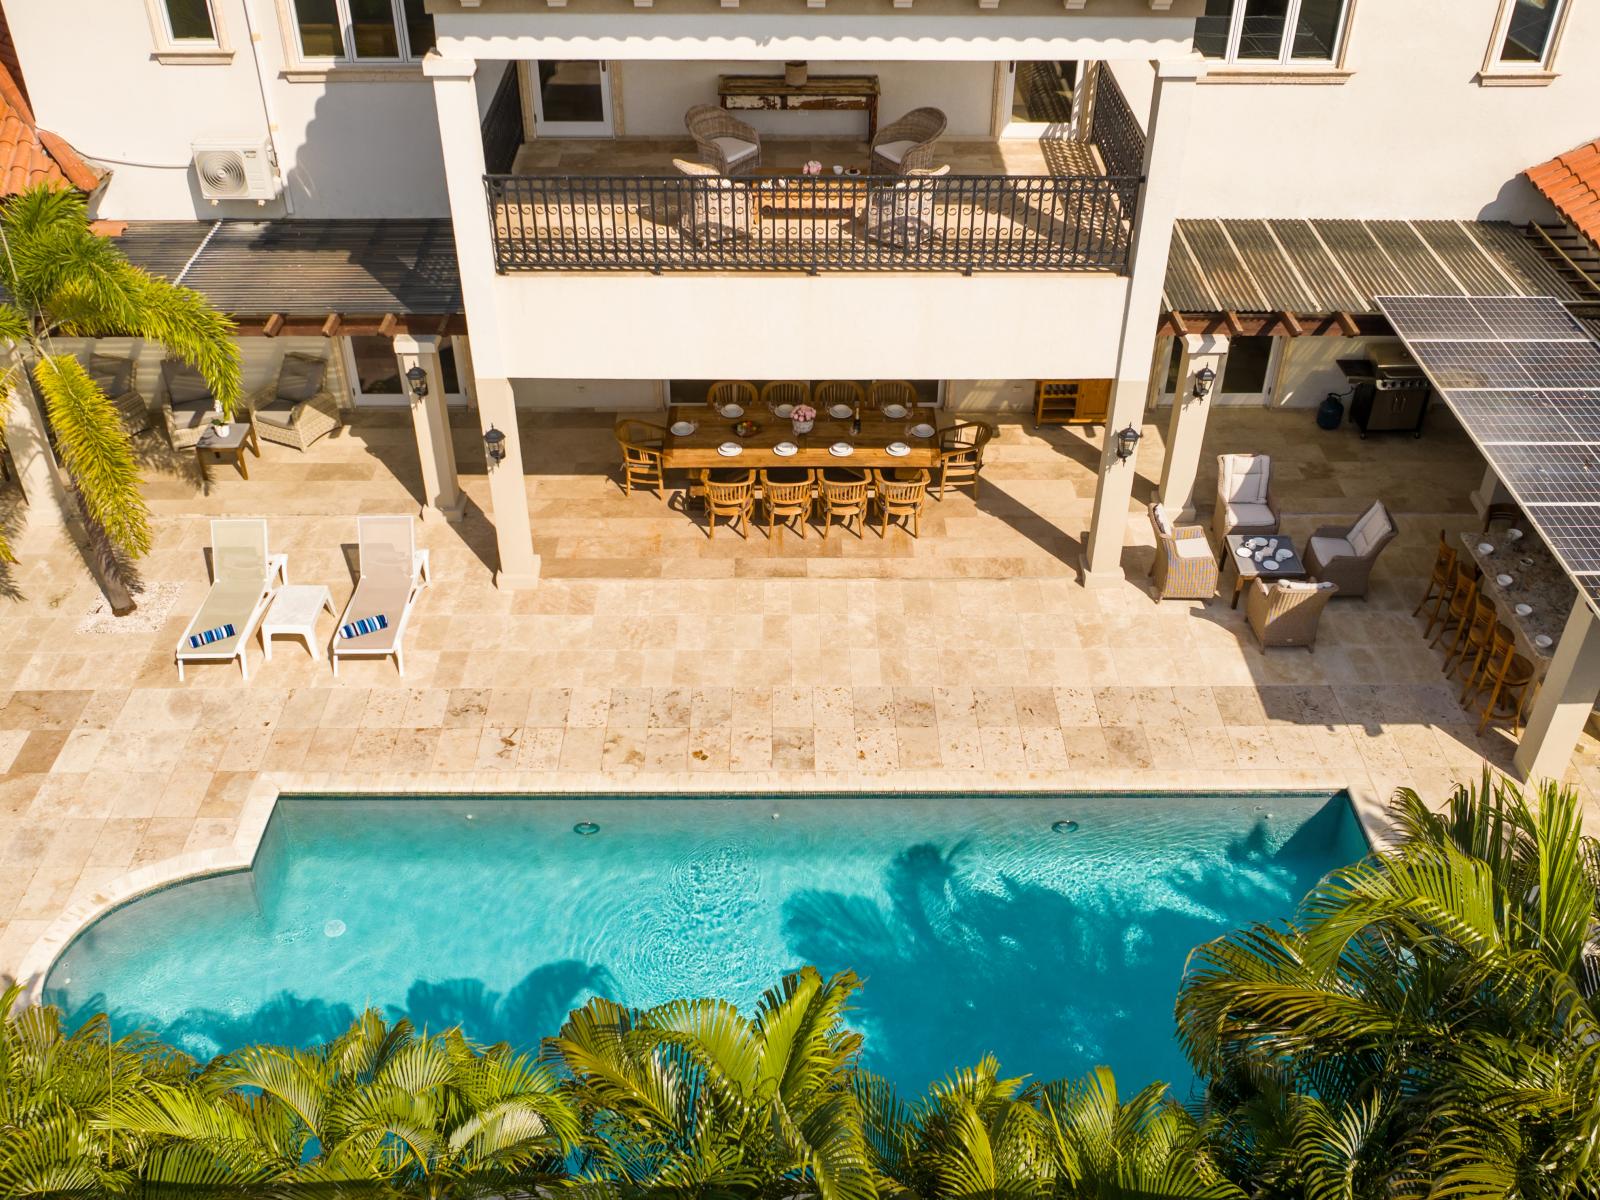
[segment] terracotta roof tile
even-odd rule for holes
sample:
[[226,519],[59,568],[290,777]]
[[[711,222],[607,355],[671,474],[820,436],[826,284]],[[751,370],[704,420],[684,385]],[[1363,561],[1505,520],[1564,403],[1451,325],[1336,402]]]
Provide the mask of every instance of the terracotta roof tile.
[[1524,172],[1537,189],[1549,199],[1563,217],[1592,242],[1600,244],[1600,139],[1596,139]]

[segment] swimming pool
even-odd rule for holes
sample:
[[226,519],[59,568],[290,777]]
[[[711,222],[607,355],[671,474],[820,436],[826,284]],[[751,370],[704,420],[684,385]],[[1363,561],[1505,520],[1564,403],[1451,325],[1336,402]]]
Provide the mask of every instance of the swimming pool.
[[202,1057],[254,1041],[305,1043],[333,1036],[366,1004],[435,1029],[460,1023],[472,1037],[535,1046],[571,1008],[597,992],[641,1007],[684,995],[714,995],[749,1004],[787,970],[810,962],[826,973],[851,967],[865,980],[851,1019],[866,1035],[866,1064],[913,1090],[993,1050],[1008,1071],[1052,1079],[1107,1062],[1131,1088],[1164,1078],[1183,1094],[1193,1077],[1173,1037],[1173,997],[1190,948],[1246,921],[1286,916],[1315,879],[1367,852],[1357,819],[1344,795],[1088,796],[754,797],[280,798],[251,870],[175,884],[106,914],[71,943],[49,973],[46,996],[78,1017],[106,1008],[120,1031],[142,1025]]

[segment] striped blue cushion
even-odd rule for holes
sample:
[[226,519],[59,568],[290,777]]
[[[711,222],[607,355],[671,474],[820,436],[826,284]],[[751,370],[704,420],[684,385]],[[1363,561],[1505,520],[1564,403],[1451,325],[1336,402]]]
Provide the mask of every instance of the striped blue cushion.
[[341,626],[339,632],[341,637],[348,640],[380,630],[387,628],[388,622],[387,617],[381,613],[376,616],[361,618]]
[[192,648],[201,648],[206,645],[235,636],[235,626],[229,623],[189,636],[189,643]]

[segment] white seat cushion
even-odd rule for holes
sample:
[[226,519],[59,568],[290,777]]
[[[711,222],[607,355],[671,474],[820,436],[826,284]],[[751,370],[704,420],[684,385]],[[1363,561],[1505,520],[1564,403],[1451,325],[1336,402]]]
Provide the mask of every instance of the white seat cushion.
[[1269,488],[1271,461],[1268,455],[1220,455],[1219,460],[1219,494],[1231,503],[1265,504]]
[[1348,540],[1343,538],[1321,537],[1311,537],[1310,542],[1310,550],[1320,562],[1326,563],[1335,558],[1347,556],[1352,557],[1357,556],[1357,552]]
[[1152,506],[1151,512],[1156,529],[1161,536],[1168,537],[1172,535],[1172,526],[1163,505],[1157,504]]
[[1351,528],[1347,534],[1347,539],[1356,555],[1365,556],[1376,546],[1379,541],[1391,532],[1392,526],[1379,502],[1375,502]]
[[1191,559],[1197,559],[1201,558],[1214,559],[1214,554],[1207,539],[1203,537],[1188,537],[1174,540],[1173,545],[1176,556],[1180,558]]
[[896,140],[879,144],[874,149],[874,153],[896,164],[902,162],[906,153],[918,143],[908,140]]
[[1255,528],[1273,525],[1275,519],[1272,509],[1265,504],[1253,503],[1234,503],[1227,506],[1227,515],[1230,526]]
[[757,153],[760,145],[733,137],[723,136],[712,139],[730,167]]

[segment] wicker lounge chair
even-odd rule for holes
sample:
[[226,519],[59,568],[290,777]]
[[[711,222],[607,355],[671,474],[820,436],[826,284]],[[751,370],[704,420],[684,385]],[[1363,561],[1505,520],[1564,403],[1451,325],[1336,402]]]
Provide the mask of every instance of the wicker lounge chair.
[[924,169],[933,167],[937,140],[945,131],[947,124],[946,113],[935,107],[919,107],[879,129],[873,139],[871,147],[871,169],[874,174],[905,174],[914,169]]
[[212,554],[212,584],[198,612],[187,625],[174,650],[179,680],[183,681],[185,662],[227,662],[238,657],[243,678],[249,680],[247,646],[278,587],[287,583],[286,555],[269,555],[266,520],[257,518],[241,519],[216,519],[211,522]]
[[1217,551],[1222,552],[1227,534],[1271,534],[1279,530],[1279,511],[1271,491],[1271,457],[1263,454],[1227,454],[1218,456],[1218,473],[1216,503],[1213,514],[1212,528]]
[[702,181],[682,202],[679,221],[684,236],[697,245],[709,245],[734,238],[748,236],[751,228],[751,198],[747,187],[724,177],[715,167],[673,159],[673,165],[685,176]]
[[1381,501],[1374,501],[1356,522],[1348,526],[1329,525],[1318,528],[1311,536],[1306,561],[1307,570],[1311,578],[1336,582],[1341,595],[1366,597],[1368,591],[1371,571],[1380,553],[1398,533],[1393,520]]
[[947,164],[935,169],[911,171],[898,183],[875,188],[869,193],[862,216],[861,233],[867,239],[901,249],[913,249],[939,234],[933,219],[937,197],[937,185],[927,181],[947,175],[950,169]]
[[1339,590],[1334,583],[1280,580],[1270,582],[1257,578],[1250,590],[1247,602],[1247,618],[1263,649],[1284,646],[1304,647],[1313,652],[1319,620],[1326,603]]
[[685,125],[703,159],[714,166],[724,175],[733,175],[749,171],[761,164],[760,135],[755,129],[717,105],[696,105],[686,111]]
[[342,422],[337,398],[327,387],[328,359],[293,353],[284,355],[276,380],[253,395],[249,401],[253,421],[259,438],[304,451],[314,442],[338,429]]
[[216,401],[207,382],[197,369],[179,360],[167,359],[160,365],[163,394],[162,415],[170,444],[174,450],[192,449],[199,441],[217,411]]
[[[412,516],[358,516],[359,576],[356,587],[337,624],[331,647],[332,672],[337,676],[340,658],[394,656],[399,675],[404,676],[403,640],[412,609],[421,590],[432,582],[428,550],[415,548],[415,520]],[[382,616],[385,626],[347,637],[344,632],[347,627]]]
[[132,437],[147,431],[153,423],[153,416],[143,395],[138,388],[137,361],[132,358],[123,358],[92,353],[86,368],[91,379],[112,402],[127,433]]
[[1157,542],[1152,570],[1158,599],[1209,599],[1217,592],[1219,569],[1202,524],[1174,525],[1162,505],[1153,503],[1148,511]]

